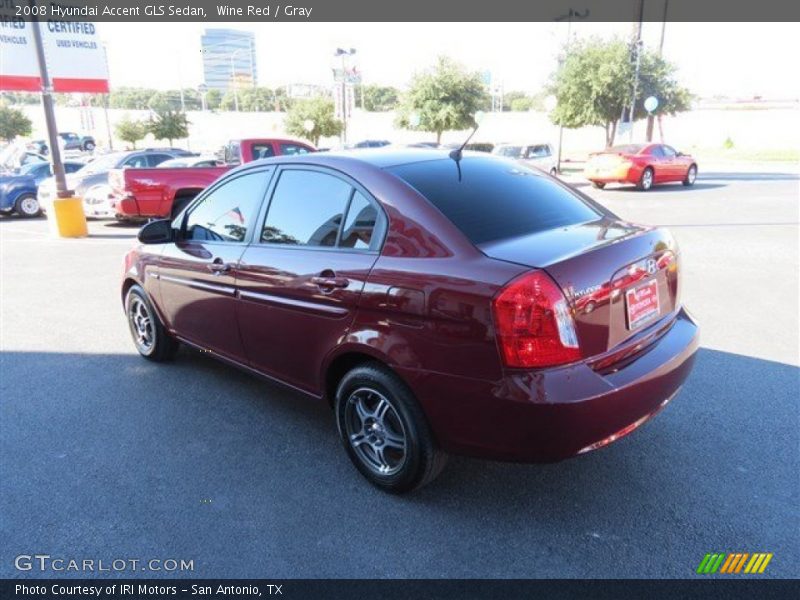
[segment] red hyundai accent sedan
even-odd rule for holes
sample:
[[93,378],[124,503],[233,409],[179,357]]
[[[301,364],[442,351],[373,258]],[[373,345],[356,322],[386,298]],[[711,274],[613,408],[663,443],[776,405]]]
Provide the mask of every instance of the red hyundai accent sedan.
[[229,363],[331,403],[344,448],[359,471],[380,488],[398,493],[423,486],[440,472],[449,453],[527,462],[555,461],[599,448],[632,431],[671,401],[690,372],[698,342],[698,327],[680,303],[679,250],[667,230],[626,223],[587,197],[535,169],[497,157],[422,150],[368,150],[338,155],[326,153],[260,160],[231,171],[202,193],[172,221],[152,221],[138,234],[142,245],[127,254],[121,295],[136,348],[146,358],[162,362],[173,357],[180,341]]

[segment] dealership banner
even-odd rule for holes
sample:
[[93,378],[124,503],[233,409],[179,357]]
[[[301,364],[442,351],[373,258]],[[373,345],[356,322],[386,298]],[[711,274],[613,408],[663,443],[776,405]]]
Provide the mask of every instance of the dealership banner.
[[47,64],[54,92],[64,92],[109,93],[108,72],[105,51],[98,35],[97,26],[92,22],[47,20],[38,22],[26,21],[22,19],[0,19],[0,90],[37,92],[41,90],[41,85],[35,47],[33,27],[40,26]]

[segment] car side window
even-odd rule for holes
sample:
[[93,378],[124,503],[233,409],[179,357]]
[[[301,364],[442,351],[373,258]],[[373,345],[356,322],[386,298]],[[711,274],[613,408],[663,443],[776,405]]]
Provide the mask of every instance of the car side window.
[[286,143],[280,143],[280,150],[282,155],[299,155],[308,154],[309,150],[302,146],[296,144]]
[[652,156],[659,158],[663,158],[665,156],[663,150],[661,146],[657,145],[658,146],[653,146],[648,153]]
[[263,199],[264,188],[271,169],[247,173],[224,182],[209,193],[195,206],[187,216],[183,239],[222,242],[243,242],[246,238],[248,231],[252,228]]
[[662,145],[661,148],[664,156],[668,158],[672,158],[676,156],[677,152],[671,147],[666,145]]
[[345,248],[364,249],[362,250],[375,249],[379,241],[375,231],[381,230],[382,216],[375,205],[368,200],[361,192],[355,191],[351,199],[340,240],[339,246]]
[[537,145],[529,147],[528,154],[527,158],[542,158],[550,156],[549,147],[546,145]]
[[163,154],[152,154],[147,156],[147,162],[150,167],[154,167],[164,162],[173,158],[171,155]]
[[123,166],[133,168],[142,168],[148,166],[147,159],[146,155],[137,155],[131,157],[124,162]]
[[272,144],[253,144],[252,149],[253,159],[260,159],[267,158],[275,156],[274,150]]
[[282,172],[273,194],[261,237],[261,242],[304,246],[329,247],[335,246],[344,215],[353,190],[349,184],[337,177],[316,171],[290,169]]

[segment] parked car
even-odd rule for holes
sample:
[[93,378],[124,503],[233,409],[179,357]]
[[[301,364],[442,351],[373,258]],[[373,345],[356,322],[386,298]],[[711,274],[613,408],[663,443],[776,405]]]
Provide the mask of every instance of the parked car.
[[118,220],[138,220],[146,218],[163,218],[177,213],[199,193],[223,174],[235,166],[257,160],[282,155],[300,156],[316,151],[312,145],[297,140],[277,138],[260,138],[232,141],[225,146],[222,153],[222,166],[160,169],[129,169],[113,171],[110,176],[111,188],[110,210]]
[[492,153],[496,155],[519,160],[527,164],[538,168],[554,176],[558,174],[557,160],[549,143],[537,143],[528,145],[506,144],[499,144],[493,148]]
[[602,189],[609,183],[629,183],[644,191],[651,189],[653,185],[670,182],[682,182],[685,187],[695,184],[698,170],[697,162],[692,156],[678,152],[669,145],[655,143],[631,144],[615,146],[591,155],[585,166],[584,175],[596,188]]
[[[190,152],[175,148],[149,148],[147,149],[113,153],[101,156],[88,163],[83,169],[67,177],[67,188],[72,190],[75,196],[83,199],[83,207],[86,215],[92,217],[114,217],[115,213],[110,203],[110,188],[108,178],[110,169],[144,167],[154,167],[169,159],[185,156],[194,156]],[[38,199],[43,211],[46,213],[55,196],[55,183],[52,177],[39,184]]]
[[[358,470],[379,488],[400,493],[426,484],[443,468],[447,452],[517,461],[553,461],[601,448],[637,428],[674,398],[691,369],[698,344],[698,327],[679,301],[679,248],[664,228],[629,224],[587,197],[539,171],[502,158],[465,152],[458,162],[442,151],[380,149],[277,158],[242,166],[220,178],[173,219],[153,221],[139,231],[139,246],[126,255],[120,293],[136,350],[145,358],[159,362],[173,358],[180,342],[331,404],[344,449]],[[577,301],[611,284],[616,290],[577,310]]]
[[[7,214],[14,212],[24,217],[34,217],[40,214],[41,210],[37,196],[37,190],[40,183],[52,175],[52,167],[50,162],[30,162],[21,167],[15,175],[0,176],[0,212]],[[76,172],[83,167],[84,163],[76,161],[64,161],[65,172],[69,174]]]
[[[95,137],[87,135],[79,135],[73,132],[63,132],[56,135],[63,141],[63,150],[76,150],[92,152],[96,146]],[[49,155],[49,148],[47,140],[35,140],[30,143],[29,148],[33,151],[45,155]]]

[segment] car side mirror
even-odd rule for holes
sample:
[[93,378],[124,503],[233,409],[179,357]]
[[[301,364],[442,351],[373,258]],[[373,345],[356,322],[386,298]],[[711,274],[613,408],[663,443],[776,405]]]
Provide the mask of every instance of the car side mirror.
[[160,219],[148,223],[141,228],[137,236],[138,240],[143,244],[159,244],[172,242],[174,238],[174,232],[171,221],[167,219]]

